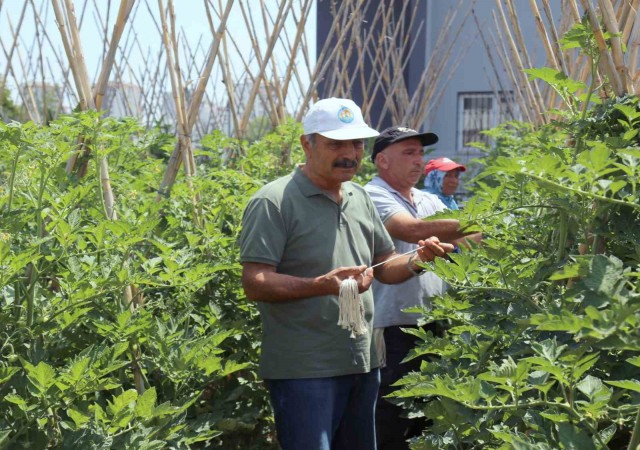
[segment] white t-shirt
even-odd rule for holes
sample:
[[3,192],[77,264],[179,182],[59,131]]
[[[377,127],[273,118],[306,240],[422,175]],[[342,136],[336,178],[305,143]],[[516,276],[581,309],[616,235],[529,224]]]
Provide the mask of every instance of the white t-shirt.
[[[400,310],[410,307],[423,305],[430,309],[431,305],[429,298],[444,293],[447,284],[432,272],[427,272],[399,284],[390,285],[374,280],[372,287],[375,307],[374,326],[376,328],[400,325],[415,325],[422,315],[405,313]],[[375,206],[383,223],[399,212],[407,212],[415,218],[421,219],[435,214],[446,209],[445,205],[436,195],[412,188],[411,192],[415,206],[408,201],[397,191],[376,175],[365,187]],[[397,254],[404,253],[417,248],[417,244],[395,239],[393,239]]]

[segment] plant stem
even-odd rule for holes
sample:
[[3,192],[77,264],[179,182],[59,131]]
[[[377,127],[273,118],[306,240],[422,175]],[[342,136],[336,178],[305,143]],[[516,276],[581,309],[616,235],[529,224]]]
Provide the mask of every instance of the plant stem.
[[565,256],[568,231],[568,220],[567,213],[564,209],[560,209],[560,220],[558,232],[557,252],[556,257],[556,262],[558,263],[564,260]]
[[571,187],[561,183],[552,181],[531,173],[523,173],[522,175],[535,179],[541,182],[576,194],[581,195],[606,202],[630,207],[637,210],[640,210],[640,203],[629,202],[595,194]]
[[21,152],[24,147],[20,146],[13,161],[11,173],[9,181],[9,196],[7,208],[9,213],[11,211],[14,194],[14,185],[18,162]]
[[[31,327],[33,323],[34,317],[35,288],[39,271],[38,268],[38,262],[31,264],[31,270],[27,300],[27,312],[26,323],[27,327]],[[40,166],[41,174],[36,211],[37,237],[42,238],[44,234],[44,224],[42,218],[42,206],[45,187],[48,179],[44,165]],[[38,244],[38,253],[41,253],[41,244]]]
[[640,409],[638,409],[638,413],[637,414],[635,423],[630,442],[628,448],[630,450],[637,450],[638,446],[640,446]]

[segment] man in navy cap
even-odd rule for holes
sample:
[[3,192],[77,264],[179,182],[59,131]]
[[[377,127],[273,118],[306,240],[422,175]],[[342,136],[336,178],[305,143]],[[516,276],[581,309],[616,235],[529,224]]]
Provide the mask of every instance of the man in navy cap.
[[[459,229],[459,222],[453,219],[421,220],[446,209],[442,201],[435,195],[418,190],[414,187],[422,175],[424,167],[424,147],[435,144],[439,139],[434,133],[420,133],[408,127],[390,127],[381,132],[375,141],[372,153],[372,159],[377,168],[378,175],[364,187],[375,204],[382,221],[392,238],[397,252],[402,253],[416,249],[419,245],[419,235],[437,236],[442,242],[460,243],[465,236]],[[401,311],[406,308],[418,306],[430,307],[430,297],[441,295],[446,287],[443,281],[433,273],[421,269],[415,271],[412,278],[400,284],[392,285],[374,281],[372,286],[375,303],[374,331],[379,354],[382,358],[380,397],[376,407],[376,427],[378,438],[378,448],[382,450],[408,449],[407,439],[420,434],[425,423],[419,420],[411,420],[403,416],[402,408],[391,403],[383,397],[395,390],[390,386],[410,371],[419,371],[421,359],[400,363],[417,343],[415,337],[403,332],[401,328],[416,328],[421,315]],[[421,328],[436,333],[436,323],[430,323]],[[478,235],[469,236],[477,240]]]

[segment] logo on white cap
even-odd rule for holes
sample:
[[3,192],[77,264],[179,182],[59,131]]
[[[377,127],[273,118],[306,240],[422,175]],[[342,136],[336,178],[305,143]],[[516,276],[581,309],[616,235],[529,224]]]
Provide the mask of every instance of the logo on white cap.
[[345,123],[351,123],[354,119],[354,115],[352,111],[348,108],[343,106],[338,112],[338,116],[339,120]]

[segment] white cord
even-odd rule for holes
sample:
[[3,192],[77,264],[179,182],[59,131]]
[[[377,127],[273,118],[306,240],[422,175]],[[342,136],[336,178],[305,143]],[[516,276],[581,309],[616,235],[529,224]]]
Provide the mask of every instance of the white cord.
[[358,335],[367,334],[367,328],[364,313],[364,307],[358,291],[358,286],[357,282],[352,276],[347,279],[344,279],[341,283],[339,294],[339,316],[338,325],[351,332],[350,337],[354,339]]
[[[339,293],[339,314],[338,325],[351,332],[350,336],[353,340],[358,335],[367,334],[367,326],[364,315],[364,307],[358,291],[358,286],[357,282],[352,276],[341,281]],[[370,267],[373,268],[398,258],[417,251],[425,246],[415,249],[395,256]]]

